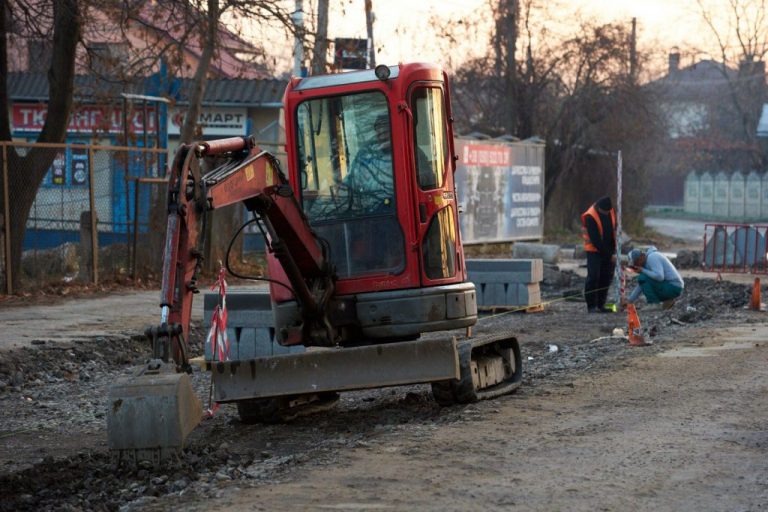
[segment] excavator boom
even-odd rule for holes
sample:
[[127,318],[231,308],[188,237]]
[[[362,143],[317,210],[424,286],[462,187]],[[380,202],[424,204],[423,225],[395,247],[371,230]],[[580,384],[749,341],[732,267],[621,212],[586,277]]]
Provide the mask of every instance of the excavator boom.
[[[199,224],[211,210],[240,203],[260,218],[268,235],[270,249],[282,266],[293,294],[300,306],[307,328],[319,323],[328,338],[327,344],[333,344],[334,334],[325,318],[322,301],[333,293],[333,271],[322,243],[314,233],[308,222],[274,156],[259,149],[251,137],[238,137],[184,146],[177,153],[171,173],[168,192],[168,214],[161,295],[161,322],[157,329],[161,336],[169,332],[174,361],[183,367],[186,363],[184,345],[188,333],[193,295],[197,292],[197,278],[202,262]],[[203,161],[225,162],[206,172],[200,168]],[[317,290],[324,291],[318,297]]]
[[[274,157],[258,148],[251,138],[240,137],[182,146],[176,155],[169,180],[167,209],[168,213],[164,250],[160,324],[146,331],[153,347],[153,359],[134,376],[112,387],[109,394],[113,402],[108,415],[108,438],[110,447],[119,452],[157,452],[160,458],[183,445],[185,438],[199,421],[201,408],[185,371],[190,371],[187,340],[189,332],[193,297],[197,291],[197,279],[202,263],[200,227],[209,211],[240,202],[261,218],[268,235],[270,247],[285,271],[290,287],[301,309],[307,328],[319,325],[331,344],[336,334],[324,314],[324,304],[333,293],[333,273],[322,245],[310,227]],[[202,172],[201,162],[207,160],[225,162],[207,172]],[[168,368],[172,356],[176,372]],[[167,410],[166,414],[156,415],[158,409]]]

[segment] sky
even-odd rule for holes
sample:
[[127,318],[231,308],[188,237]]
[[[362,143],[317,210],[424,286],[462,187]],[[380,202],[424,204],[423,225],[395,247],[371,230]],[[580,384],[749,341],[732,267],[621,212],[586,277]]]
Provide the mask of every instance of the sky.
[[[393,64],[412,61],[431,61],[447,67],[458,64],[467,57],[484,52],[487,48],[488,35],[482,34],[466,36],[466,43],[450,53],[435,35],[432,20],[436,18],[459,20],[489,20],[488,0],[371,0],[376,18],[374,25],[374,39],[377,49],[377,63]],[[709,31],[703,24],[696,0],[541,0],[553,13],[550,25],[559,25],[558,31],[567,30],[575,25],[572,20],[592,18],[602,22],[631,22],[632,17],[638,18],[638,46],[654,48],[659,62],[666,62],[666,56],[673,47],[683,48],[683,65],[702,55],[686,51],[693,48],[705,48],[709,43]],[[364,0],[331,0],[331,12],[329,18],[329,37],[366,37]],[[304,11],[316,9],[316,0],[304,0]],[[722,6],[726,0],[706,0]],[[285,38],[281,45],[285,49]],[[286,66],[284,59],[280,67]]]

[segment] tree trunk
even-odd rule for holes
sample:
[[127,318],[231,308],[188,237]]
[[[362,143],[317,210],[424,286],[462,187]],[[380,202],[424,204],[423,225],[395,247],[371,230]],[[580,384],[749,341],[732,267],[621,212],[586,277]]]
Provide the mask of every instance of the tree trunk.
[[325,73],[327,69],[327,59],[328,41],[327,37],[329,2],[328,0],[318,0],[317,30],[316,33],[311,67],[313,75]]
[[196,137],[196,129],[206,86],[207,76],[214,53],[217,41],[217,32],[220,14],[219,0],[208,0],[203,51],[192,82],[192,89],[189,96],[189,105],[180,134],[180,143],[191,143]]
[[[54,19],[52,60],[47,76],[49,84],[49,99],[45,123],[37,142],[60,143],[65,140],[68,123],[73,101],[76,47],[80,37],[81,17],[77,0],[53,0]],[[11,283],[14,289],[19,289],[21,261],[27,219],[38,190],[56,155],[56,150],[34,147],[23,158],[13,150],[8,150],[9,206],[11,235],[10,240],[11,250],[10,261],[5,263],[15,270]],[[7,32],[6,5],[4,1],[0,3],[0,78],[0,140],[12,141],[8,106],[9,102],[6,78],[8,74],[7,46],[6,42]],[[4,206],[0,196],[0,212]]]

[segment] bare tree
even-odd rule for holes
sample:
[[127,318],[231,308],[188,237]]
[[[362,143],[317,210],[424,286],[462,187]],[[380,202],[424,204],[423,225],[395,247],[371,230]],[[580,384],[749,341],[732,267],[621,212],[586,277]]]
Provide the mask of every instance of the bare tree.
[[[728,85],[728,94],[731,107],[736,112],[737,139],[742,141],[749,148],[752,165],[761,170],[768,162],[768,157],[759,148],[756,137],[756,129],[761,110],[761,105],[768,100],[768,89],[766,85],[766,60],[768,56],[768,0],[727,0],[725,7],[721,1],[714,6],[703,0],[697,0],[701,15],[705,23],[709,28],[719,52],[719,57],[723,63],[722,74]],[[738,73],[728,73],[731,68],[737,69]]]
[[627,174],[626,221],[637,228],[641,225],[646,186],[644,176],[650,165],[651,149],[662,133],[652,94],[637,83],[636,76],[646,57],[636,49],[629,25],[583,22],[578,32],[568,38],[551,37],[541,19],[547,19],[547,11],[533,0],[511,3],[501,0],[495,6],[495,32],[491,38],[491,54],[464,63],[458,70],[454,82],[454,102],[460,131],[479,131],[492,135],[509,134],[524,138],[538,135],[546,140],[546,169],[545,200],[548,228],[570,228],[580,211],[598,195],[615,191],[616,151],[623,149]]
[[[246,43],[233,26],[224,27],[224,19],[248,20],[252,24],[276,25],[288,31],[293,30],[290,15],[279,0],[167,0],[156,3],[145,0],[125,0],[120,21],[125,25],[138,23],[146,28],[149,41],[144,55],[134,56],[134,62],[156,66],[160,58],[170,63],[172,73],[183,74],[185,64],[184,53],[193,50],[199,53],[194,70],[188,97],[189,105],[186,111],[180,137],[182,142],[190,142],[198,133],[197,121],[209,76],[218,74],[215,64],[220,51],[225,48],[238,55],[248,51],[253,51],[254,45]],[[169,43],[157,46],[157,33],[167,33]],[[148,17],[141,12],[148,10],[160,11],[159,16]],[[256,47],[257,57],[265,57]]]
[[[246,18],[258,23],[279,22],[286,30],[292,27],[289,13],[282,8],[281,3],[276,0],[206,0],[205,8],[192,2],[191,9],[185,9],[187,16],[196,22],[190,26],[196,28],[196,32],[189,34],[188,30],[183,32],[188,40],[195,43],[201,50],[189,91],[188,105],[180,132],[180,142],[189,143],[199,136],[198,120],[212,63],[218,51],[226,40],[222,31],[222,18],[226,13],[241,18]],[[241,212],[236,205],[214,213],[205,237],[204,258],[205,270],[214,271],[225,257],[226,239],[227,234],[234,232],[234,224],[238,222]],[[172,0],[186,6],[186,0]],[[162,30],[162,25],[158,29]]]
[[197,124],[206,86],[206,81],[211,62],[216,48],[218,31],[221,13],[219,0],[207,0],[207,9],[202,20],[201,32],[203,41],[203,50],[195,72],[189,97],[189,105],[184,117],[184,122],[180,131],[180,141],[187,143],[192,142],[198,128]]
[[[44,37],[51,41],[52,57],[47,73],[49,92],[48,112],[37,142],[60,143],[64,141],[73,101],[76,50],[80,37],[83,19],[82,6],[78,0],[24,1],[0,0],[0,141],[12,141],[9,110],[8,71],[8,40],[11,35],[15,37]],[[13,148],[9,148],[6,154],[9,186],[14,192],[13,199],[8,205],[10,215],[7,221],[11,229],[10,245],[11,249],[10,261],[5,263],[13,269],[19,269],[27,219],[38,189],[55,158],[55,152],[45,148],[34,148],[23,155]],[[12,286],[15,290],[19,287],[20,272],[13,272]],[[0,212],[6,206],[0,195]]]

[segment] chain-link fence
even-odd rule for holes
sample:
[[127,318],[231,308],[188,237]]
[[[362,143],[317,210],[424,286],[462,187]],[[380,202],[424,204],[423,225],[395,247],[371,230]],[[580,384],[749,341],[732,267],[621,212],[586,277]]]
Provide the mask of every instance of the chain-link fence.
[[[67,144],[42,144],[0,141],[0,286],[0,293],[12,293],[60,282],[95,283],[125,279],[159,280],[166,223],[166,188],[169,153],[167,149]],[[215,213],[204,236],[207,240],[208,266],[218,266],[231,237],[245,219],[246,213],[242,207],[233,207]],[[256,225],[250,224],[243,232],[230,259],[234,269],[248,275],[260,274],[263,270],[263,238]],[[285,168],[285,153],[274,143],[259,141],[260,147],[276,155]],[[224,216],[223,225],[216,222]]]
[[119,276],[138,277],[158,268],[163,239],[165,179],[168,155],[167,149],[135,148],[73,144],[38,144],[14,142],[0,143],[2,170],[2,263],[0,267],[3,291],[7,293],[61,281],[97,282]]

